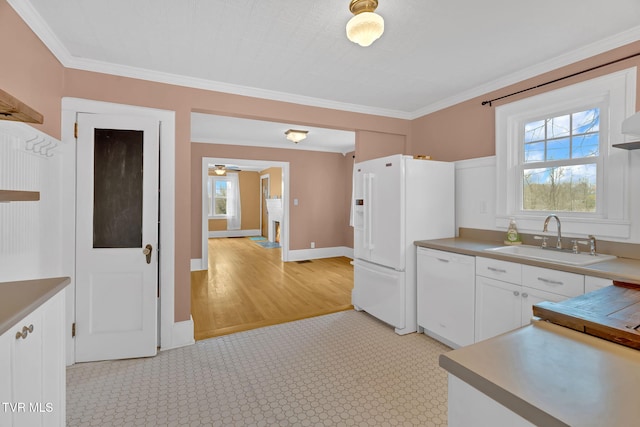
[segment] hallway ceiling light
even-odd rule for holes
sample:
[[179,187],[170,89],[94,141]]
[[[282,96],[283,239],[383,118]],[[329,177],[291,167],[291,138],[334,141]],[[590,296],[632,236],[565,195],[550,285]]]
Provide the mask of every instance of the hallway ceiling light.
[[301,141],[307,137],[308,131],[304,130],[298,130],[290,129],[285,132],[285,134],[287,139],[295,143],[297,143]]
[[221,176],[226,174],[226,170],[225,165],[215,165],[214,173],[217,175]]
[[346,28],[347,37],[351,41],[365,47],[369,46],[383,34],[384,30],[384,19],[379,15],[374,12],[378,5],[378,0],[351,0],[349,8],[354,15],[348,22]]

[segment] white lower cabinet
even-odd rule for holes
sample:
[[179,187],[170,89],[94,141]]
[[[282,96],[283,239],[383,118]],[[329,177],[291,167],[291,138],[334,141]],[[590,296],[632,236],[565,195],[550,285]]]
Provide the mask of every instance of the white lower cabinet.
[[490,426],[529,427],[535,427],[533,424],[480,391],[452,374],[448,374],[448,427]]
[[517,328],[522,325],[522,288],[521,284],[522,276],[522,266],[516,263],[486,258],[476,257],[476,290],[475,341],[481,341]]
[[64,293],[61,291],[12,327],[0,337],[0,375],[3,379],[0,383],[0,426],[65,426],[65,368],[64,345]]
[[11,338],[9,333],[0,335],[0,405],[4,405],[0,409],[0,426],[12,426],[12,414],[4,408],[6,402],[7,403],[12,402],[12,384],[10,380],[11,378]]
[[475,341],[481,341],[508,331],[520,327],[522,323],[521,293],[522,289],[521,285],[501,281],[480,276],[476,276]]
[[590,276],[585,276],[584,280],[585,292],[586,293],[600,289],[609,286],[613,285],[613,280],[609,279],[602,278]]
[[529,324],[533,316],[533,305],[546,301],[557,302],[613,284],[611,280],[489,258],[471,256],[425,248],[417,248],[417,324],[429,335],[455,348],[478,342]]
[[418,326],[423,328],[426,334],[455,348],[474,343],[475,257],[471,256],[423,248],[417,248],[417,320]]
[[[476,262],[476,296],[475,341],[481,341],[530,323],[533,316],[533,305],[545,301],[558,302],[584,293],[584,276],[578,274],[485,258],[477,257]],[[508,281],[496,279],[508,279]]]

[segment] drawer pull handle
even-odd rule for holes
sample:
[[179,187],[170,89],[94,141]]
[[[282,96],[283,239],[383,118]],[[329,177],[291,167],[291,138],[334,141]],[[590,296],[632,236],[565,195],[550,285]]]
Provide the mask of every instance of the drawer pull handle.
[[527,298],[528,297],[528,293],[523,292],[522,295],[523,298]]
[[19,338],[26,339],[28,335],[28,334],[33,332],[34,328],[33,324],[31,324],[27,327],[28,326],[23,326],[22,331],[17,332],[15,337],[17,338],[15,339],[21,339]]
[[493,267],[487,267],[487,269],[494,272],[503,273],[507,273],[507,271],[506,270]]
[[451,261],[447,259],[437,258],[439,261],[447,263]]
[[540,277],[537,278],[537,279],[542,282],[551,285],[563,285],[563,282],[561,281],[557,281]]
[[520,295],[520,292],[518,291],[513,291],[514,296],[516,296],[516,297]]

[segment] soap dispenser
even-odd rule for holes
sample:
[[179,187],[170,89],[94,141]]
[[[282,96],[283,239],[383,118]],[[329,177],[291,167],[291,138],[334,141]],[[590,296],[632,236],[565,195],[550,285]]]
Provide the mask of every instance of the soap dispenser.
[[506,239],[504,242],[506,244],[513,245],[517,245],[522,243],[520,236],[518,232],[516,223],[515,218],[511,217],[510,220],[507,232]]

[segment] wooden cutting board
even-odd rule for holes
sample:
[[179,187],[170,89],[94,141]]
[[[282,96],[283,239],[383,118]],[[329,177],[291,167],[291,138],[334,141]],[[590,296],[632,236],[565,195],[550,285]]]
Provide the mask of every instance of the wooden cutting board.
[[533,314],[541,319],[629,347],[640,349],[640,285],[614,281],[614,285],[560,302],[543,302],[533,306]]

